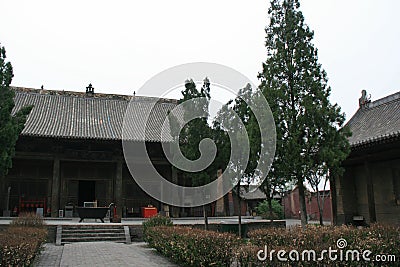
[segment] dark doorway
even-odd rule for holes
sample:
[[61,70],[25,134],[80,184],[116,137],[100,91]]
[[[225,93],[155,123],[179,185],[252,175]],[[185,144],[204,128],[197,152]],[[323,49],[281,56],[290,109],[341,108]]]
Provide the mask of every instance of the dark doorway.
[[82,207],[84,204],[84,202],[91,202],[95,201],[95,181],[84,181],[80,180],[79,182],[78,197],[78,206]]

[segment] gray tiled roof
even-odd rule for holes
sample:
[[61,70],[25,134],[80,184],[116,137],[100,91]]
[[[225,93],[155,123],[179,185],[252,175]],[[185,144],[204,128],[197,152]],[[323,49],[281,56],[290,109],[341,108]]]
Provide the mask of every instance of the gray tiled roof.
[[[21,135],[61,138],[79,138],[90,139],[121,140],[124,115],[127,109],[129,102],[132,97],[128,96],[103,94],[96,94],[90,97],[83,93],[75,92],[55,91],[21,88],[15,88],[15,106],[14,111],[26,105],[34,105]],[[156,103],[148,122],[145,137],[138,135],[131,136],[133,140],[159,142],[161,139],[160,135],[162,124],[169,110],[173,109],[176,105],[176,101],[164,99]],[[132,105],[132,114],[130,117],[132,132],[135,133],[135,129],[143,129],[147,126],[143,114],[143,110],[151,108],[151,103],[155,101],[154,98],[135,96]]]
[[248,192],[243,188],[241,188],[241,197],[244,199],[251,200],[262,199],[266,199],[266,195],[258,188],[253,192]]
[[[260,188],[257,188],[255,191],[251,192],[247,191],[245,188],[241,187],[240,189],[241,195],[242,198],[248,200],[263,200],[267,198],[265,193],[262,192]],[[276,192],[273,196],[274,199],[279,199],[282,197],[277,193]]]
[[370,103],[367,108],[360,108],[350,120],[347,124],[352,132],[352,135],[349,139],[351,146],[355,147],[387,139],[400,137],[400,92],[396,93]]

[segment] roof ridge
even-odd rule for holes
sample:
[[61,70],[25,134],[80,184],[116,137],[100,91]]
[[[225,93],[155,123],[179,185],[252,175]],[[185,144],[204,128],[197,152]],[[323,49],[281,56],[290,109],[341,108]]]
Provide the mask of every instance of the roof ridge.
[[391,102],[400,99],[400,91],[398,92],[397,92],[379,99],[375,100],[372,102],[368,104],[368,108],[372,108]]
[[359,108],[357,111],[346,124],[349,126],[353,134],[349,139],[349,141],[352,147],[356,147],[385,140],[391,140],[400,137],[400,125],[399,120],[400,114],[399,110],[400,102],[400,91],[374,101],[365,105],[365,107]]
[[85,92],[59,90],[38,89],[33,88],[10,86],[14,91],[22,93],[31,93],[43,95],[52,95],[68,97],[76,97],[85,98],[85,97],[94,99],[105,100],[119,100],[130,101],[133,97],[143,101],[148,100],[157,99],[157,102],[166,103],[172,103],[177,104],[177,100],[175,99],[162,98],[158,97],[141,96],[137,96],[117,94],[100,93],[96,93],[89,97],[87,96]]

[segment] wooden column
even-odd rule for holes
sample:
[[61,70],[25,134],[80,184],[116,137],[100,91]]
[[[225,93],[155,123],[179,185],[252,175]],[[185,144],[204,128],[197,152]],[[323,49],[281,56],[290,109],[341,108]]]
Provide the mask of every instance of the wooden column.
[[[46,211],[45,209],[44,214],[47,214],[47,209],[50,209],[51,211],[52,205],[52,177],[49,177],[47,184],[47,192],[46,207]],[[51,213],[48,215],[51,216]]]
[[54,217],[58,217],[58,213],[60,200],[60,161],[57,157],[54,159],[53,166],[52,189],[51,192],[51,216]]
[[122,210],[123,206],[122,195],[122,185],[123,187],[122,178],[122,160],[118,160],[116,164],[116,175],[114,191],[114,195],[115,203],[117,206],[117,213],[120,218],[122,217]]
[[[0,210],[7,210],[6,204],[7,200],[6,201],[7,196],[6,191],[7,191],[6,186],[6,177],[4,176],[0,176]],[[3,215],[2,213],[1,215]]]
[[[177,184],[178,184],[178,177],[176,167],[175,169],[172,165],[171,168],[171,179],[172,183]],[[173,217],[179,217],[179,207],[171,206],[169,208],[170,216]]]
[[374,194],[373,179],[370,172],[369,163],[370,162],[366,161],[364,163],[364,167],[366,175],[367,181],[367,191],[368,199],[369,219],[370,221],[368,222],[372,223],[376,222],[376,218],[375,203]]

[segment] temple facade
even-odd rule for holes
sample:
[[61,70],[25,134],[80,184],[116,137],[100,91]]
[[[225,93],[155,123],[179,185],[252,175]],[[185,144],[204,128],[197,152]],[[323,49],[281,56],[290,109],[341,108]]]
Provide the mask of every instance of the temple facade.
[[[125,161],[122,143],[124,114],[129,110],[130,133],[129,142],[145,143],[148,155],[153,166],[165,179],[183,186],[191,185],[175,172],[166,157],[162,147],[162,125],[167,115],[177,104],[177,100],[145,97],[95,93],[93,88],[90,84],[85,92],[59,91],[15,87],[15,112],[25,105],[34,105],[27,119],[25,126],[16,144],[16,153],[13,159],[13,165],[8,174],[0,185],[0,214],[15,216],[24,211],[35,212],[39,211],[45,216],[77,216],[76,207],[84,206],[86,202],[91,202],[100,207],[106,207],[112,203],[116,204],[118,215],[122,217],[141,217],[141,207],[154,206],[159,212],[172,217],[203,216],[203,207],[182,208],[169,206],[155,199],[142,190],[132,177]],[[206,207],[209,216],[226,216],[237,215],[240,211],[244,216],[252,208],[247,205],[248,199],[243,195],[242,207],[239,208],[237,195],[233,191]],[[150,116],[146,122],[143,114],[146,109],[151,109]],[[138,156],[130,160],[145,164],[143,159]],[[142,129],[146,129],[144,135],[140,133]]]
[[[159,173],[167,179],[172,179],[171,166],[166,159],[161,146],[161,125],[160,120],[165,118],[168,112],[176,106],[176,100],[160,99],[153,108],[152,115],[147,123],[143,120],[141,111],[150,102],[148,97],[96,94],[92,88],[85,93],[22,88],[15,88],[15,111],[26,105],[34,105],[17,143],[13,166],[6,177],[1,189],[0,208],[13,214],[25,211],[35,211],[39,208],[44,215],[59,216],[60,211],[72,210],[76,216],[75,207],[84,205],[84,202],[96,202],[98,206],[107,206],[111,203],[116,203],[119,216],[140,216],[140,207],[151,205],[162,211],[169,211],[169,207],[147,195],[136,183],[128,170],[123,157],[122,138],[122,125],[125,112],[130,101],[134,98],[132,105],[134,112],[133,127],[148,127],[150,133],[143,138],[139,136],[131,142],[145,142],[151,161]],[[178,209],[170,211],[178,213]]]
[[331,185],[333,206],[333,217],[336,224],[369,224],[375,222],[400,225],[400,92],[388,96],[372,102],[363,89],[359,104],[359,109],[347,124],[350,128],[352,135],[349,139],[352,151],[343,164],[345,171],[341,177],[336,177]]

